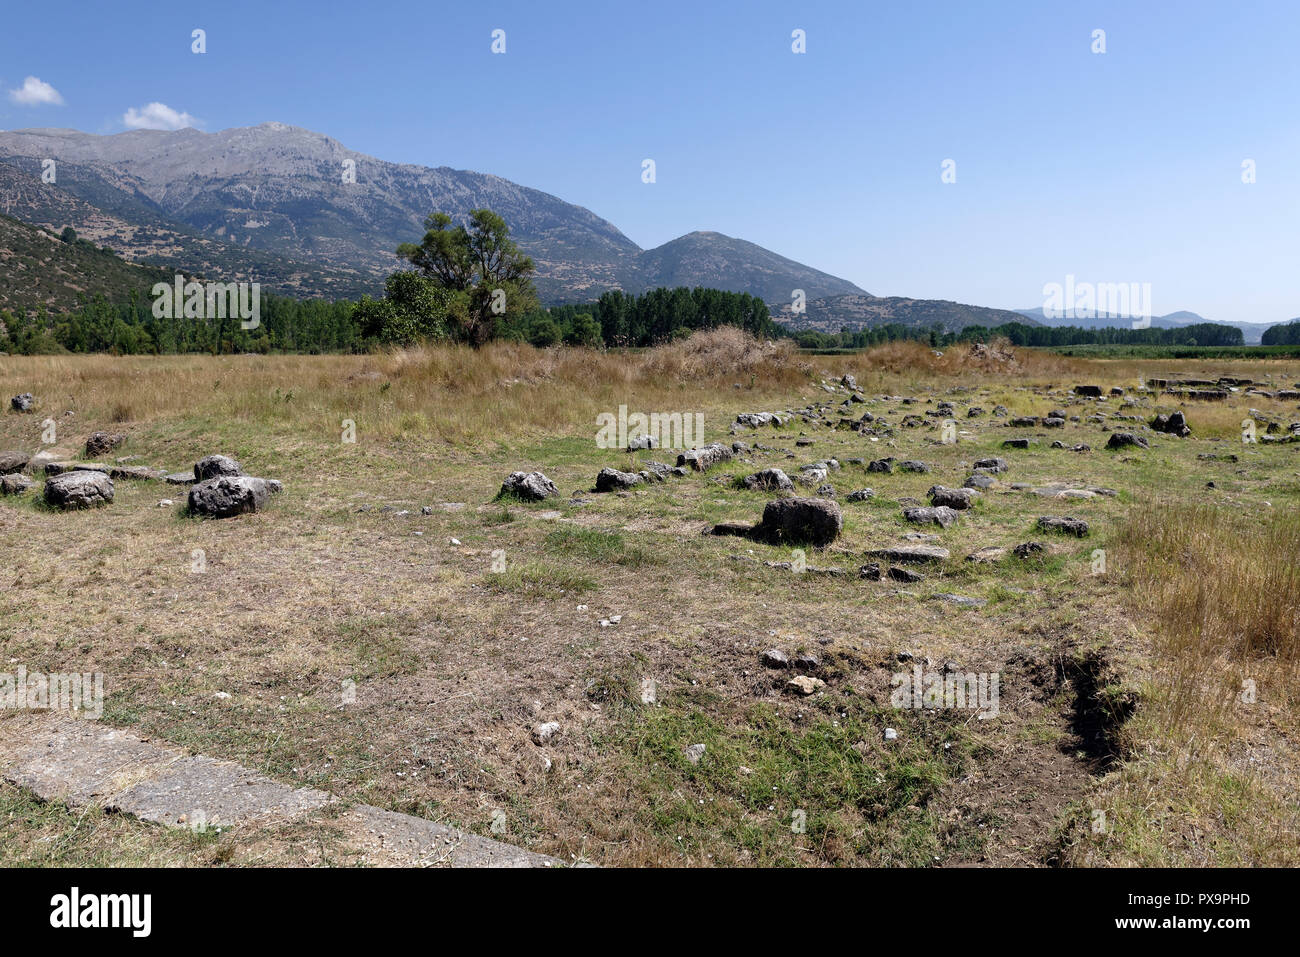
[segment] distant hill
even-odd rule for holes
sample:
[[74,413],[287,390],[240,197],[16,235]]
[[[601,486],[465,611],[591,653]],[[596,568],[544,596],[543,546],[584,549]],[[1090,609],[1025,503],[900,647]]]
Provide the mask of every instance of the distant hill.
[[972,325],[991,327],[1012,322],[1038,323],[1020,313],[942,300],[930,300],[850,294],[808,300],[804,314],[795,314],[788,301],[773,318],[792,329],[834,333],[843,329],[851,331],[892,323],[923,329],[939,327],[946,332],[958,331]]
[[[104,137],[61,128],[0,132],[0,160],[38,181],[42,158],[56,159],[58,189],[85,203],[73,225],[91,235],[100,228],[104,239],[129,258],[174,264],[217,279],[258,279],[282,293],[334,297],[378,290],[382,278],[400,265],[394,254],[397,244],[421,238],[424,218],[436,210],[464,218],[472,208],[489,207],[506,218],[518,243],[537,263],[537,289],[547,303],[586,301],[613,287],[635,294],[660,285],[704,285],[756,294],[771,302],[789,301],[793,289],[802,287],[811,298],[860,291],[856,286],[747,242],[715,233],[694,233],[645,252],[605,219],[549,194],[480,172],[391,163],[351,150],[324,134],[276,123],[216,132],[138,130]],[[15,187],[0,185],[0,207],[31,223],[50,221],[53,198]]]
[[840,294],[862,294],[861,290],[853,284],[774,253],[752,243],[715,232],[693,232],[642,254],[638,258],[640,281],[645,288],[706,287],[749,293],[771,304],[791,302],[794,289],[803,289],[807,296],[823,297]]
[[132,264],[86,240],[67,243],[47,231],[0,214],[0,309],[34,310],[43,303],[51,312],[74,308],[82,297],[88,299],[98,292],[111,301],[126,301],[133,291],[146,296],[156,282],[170,280],[171,271]]
[[[1019,314],[1051,327],[1074,326],[1082,328],[1132,328],[1133,318],[1114,315],[1105,315],[1088,318],[1062,318],[1048,317],[1041,308],[1014,310]],[[1152,316],[1151,326],[1155,328],[1173,328],[1202,323],[1218,322],[1203,317],[1194,312],[1183,310],[1160,316]],[[1225,322],[1220,324],[1236,327],[1242,331],[1245,345],[1259,344],[1264,331],[1276,323]]]

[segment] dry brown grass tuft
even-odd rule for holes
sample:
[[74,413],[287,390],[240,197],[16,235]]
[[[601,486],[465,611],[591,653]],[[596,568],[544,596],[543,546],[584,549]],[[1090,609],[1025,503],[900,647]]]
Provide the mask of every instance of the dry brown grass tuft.
[[811,364],[797,360],[797,348],[791,340],[761,341],[737,327],[725,326],[695,333],[687,339],[652,350],[644,355],[644,373],[652,377],[686,382],[715,381],[745,377],[751,384],[760,379],[767,383],[793,384],[809,375],[812,370]]
[[1288,742],[1294,738],[1297,664],[1300,659],[1300,520],[1292,513],[1251,513],[1210,506],[1191,507],[1152,502],[1138,509],[1116,538],[1116,561],[1130,587],[1135,620],[1149,621],[1141,707],[1126,729],[1128,761],[1102,783],[1092,805],[1105,809],[1111,823],[1103,833],[1077,838],[1066,857],[1076,864],[1295,866],[1300,845],[1296,796],[1300,789],[1300,757]]
[[299,434],[337,433],[342,419],[350,419],[374,438],[432,438],[448,443],[489,443],[515,437],[592,428],[597,414],[620,406],[696,411],[701,395],[711,398],[707,411],[724,400],[721,389],[739,383],[754,392],[748,401],[789,400],[791,388],[809,382],[811,366],[799,360],[790,342],[761,342],[739,329],[727,328],[698,333],[688,339],[644,352],[599,351],[569,348],[541,349],[518,343],[492,343],[480,349],[448,345],[403,349],[370,355],[296,356],[20,357],[0,363],[0,391],[36,393],[42,416],[60,417],[66,409],[75,411],[78,423],[115,424],[196,418],[274,427]]
[[919,341],[903,340],[883,344],[848,358],[844,364],[859,374],[902,376],[934,381],[977,377],[984,378],[1029,378],[1047,380],[1083,374],[1096,364],[1044,351],[1014,348],[1007,340],[1001,339],[987,345],[959,344],[938,351]]
[[1277,696],[1289,706],[1295,703],[1294,681],[1300,657],[1300,517],[1290,512],[1253,514],[1211,506],[1173,507],[1156,503],[1138,510],[1118,538],[1122,566],[1128,570],[1136,601],[1155,613],[1155,651],[1170,678],[1167,717],[1177,731],[1182,723],[1199,724],[1196,714],[1208,715],[1232,703],[1241,687],[1229,679],[1223,693],[1214,696],[1206,686],[1225,683],[1208,679],[1214,662],[1233,667],[1258,680],[1265,675]]

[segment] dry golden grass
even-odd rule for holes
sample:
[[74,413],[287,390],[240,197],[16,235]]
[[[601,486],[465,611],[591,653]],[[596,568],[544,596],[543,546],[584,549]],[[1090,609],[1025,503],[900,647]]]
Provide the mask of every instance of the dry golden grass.
[[1137,614],[1150,622],[1147,654],[1132,669],[1144,688],[1142,709],[1126,729],[1130,760],[1100,786],[1092,806],[1107,809],[1112,829],[1079,841],[1070,856],[1077,863],[1195,866],[1234,864],[1295,866],[1300,860],[1300,755],[1294,746],[1300,640],[1300,520],[1293,511],[1252,512],[1210,505],[1192,505],[1183,500],[1152,502],[1136,510],[1117,537],[1115,553]]
[[1117,543],[1130,570],[1137,597],[1159,612],[1159,654],[1172,658],[1225,659],[1248,667],[1265,666],[1278,677],[1277,692],[1291,702],[1295,693],[1292,680],[1300,658],[1300,517],[1291,511],[1270,510],[1252,514],[1212,506],[1157,503],[1136,512]]
[[[0,358],[0,397],[32,390],[39,414],[0,417],[0,448],[36,449],[44,416],[60,421],[59,451],[74,458],[89,431],[118,425],[141,463],[178,468],[218,450],[287,485],[268,511],[223,522],[193,522],[155,505],[174,488],[122,481],[113,506],[92,514],[61,514],[0,500],[0,653],[52,669],[104,670],[110,685],[109,719],[170,742],[359,800],[453,821],[485,833],[495,808],[508,810],[511,842],[615,864],[1041,863],[1059,807],[1072,800],[1115,809],[1116,837],[1073,844],[1072,863],[1278,862],[1267,841],[1284,823],[1295,699],[1277,693],[1295,680],[1293,573],[1249,565],[1255,553],[1298,558],[1295,527],[1194,512],[1212,475],[1226,509],[1283,511],[1297,502],[1292,446],[1256,447],[1237,465],[1197,462],[1216,434],[1231,439],[1249,406],[1287,422],[1294,405],[1242,394],[1223,406],[1190,407],[1194,440],[1161,439],[1148,456],[1103,453],[1108,427],[1084,420],[1044,437],[1092,443],[1088,456],[1040,447],[1018,454],[1008,482],[1101,484],[1122,495],[1064,503],[999,488],[941,537],[954,559],[919,587],[860,582],[853,576],[866,550],[897,542],[906,531],[898,502],[965,479],[971,459],[1000,453],[1000,421],[960,416],[961,444],[942,445],[931,428],[901,429],[875,443],[858,433],[796,423],[739,438],[791,448],[801,432],[816,439],[793,463],[774,450],[706,475],[572,504],[601,466],[629,467],[631,456],[594,447],[595,415],[617,409],[704,411],[708,440],[723,439],[735,413],[843,403],[822,386],[853,372],[872,410],[896,423],[931,397],[1042,416],[1077,382],[1131,386],[1138,374],[1251,372],[1250,368],[1083,360],[1020,350],[1012,363],[900,343],[857,356],[803,357],[725,329],[648,352],[435,347],[359,357]],[[757,518],[765,497],[733,488],[737,473],[828,457],[922,457],[934,473],[880,475],[849,464],[831,477],[841,494],[870,484],[878,499],[847,504],[843,539],[808,562],[846,568],[846,578],[798,577],[762,566],[789,551],[698,535],[708,522]],[[891,674],[902,650],[1004,675],[1004,721],[907,726],[902,759],[879,748]],[[1073,725],[1076,689],[1057,675],[1058,663],[1093,653],[1109,657],[1145,697],[1129,729],[1130,757],[1092,793],[1094,768]],[[1033,516],[1049,513],[1087,516],[1094,538],[1054,542],[1043,563],[979,567],[960,560],[968,550],[1034,538]],[[830,692],[813,700],[783,695],[756,659],[770,643],[821,651]],[[565,494],[537,507],[490,503],[505,473],[543,467]],[[548,771],[527,730],[552,717],[565,727]],[[923,807],[876,797],[876,770],[906,798],[918,780],[932,797]],[[648,676],[660,682],[660,707],[648,712],[620,690]],[[1243,674],[1258,678],[1261,704],[1250,711],[1232,702]],[[1106,545],[1120,580],[1090,574],[1088,553]],[[720,764],[690,767],[680,748],[704,739]],[[788,814],[807,807],[814,839],[791,839]],[[938,591],[988,598],[978,611],[936,601]],[[1185,828],[1216,835],[1213,853],[1187,850]],[[1126,411],[1145,417],[1171,408],[1157,395]],[[357,705],[338,706],[342,680],[357,681]],[[361,503],[410,509],[410,516],[356,511]],[[339,443],[341,420],[357,422],[358,444]],[[949,765],[936,733],[970,760]],[[193,549],[205,550],[209,572],[190,574]],[[509,575],[492,577],[495,551],[508,555]],[[1154,627],[1167,612],[1184,625],[1168,634]],[[829,759],[836,773],[810,776],[809,766]],[[880,399],[882,394],[920,396],[913,406]],[[1270,368],[1288,386],[1295,364]],[[14,859],[40,859],[31,842]],[[1207,682],[1218,697],[1189,693]]]
[[646,352],[638,374],[653,380],[693,383],[743,379],[749,385],[761,380],[766,386],[793,385],[812,374],[812,365],[799,359],[797,350],[791,340],[759,341],[736,327],[720,327],[713,330],[694,334],[687,339]]
[[561,348],[540,350],[524,344],[494,343],[477,350],[460,345],[403,349],[365,356],[180,356],[152,357],[70,356],[13,358],[0,362],[0,391],[32,391],[43,399],[38,420],[70,410],[82,419],[118,425],[181,417],[205,416],[335,434],[346,417],[378,439],[416,435],[453,443],[491,443],[503,437],[591,426],[597,414],[633,400],[645,409],[671,409],[740,386],[753,403],[783,400],[813,373],[811,365],[793,360],[790,343],[760,343],[738,329],[725,328],[698,334],[685,341],[642,353]]
[[1006,339],[998,339],[985,348],[961,343],[939,351],[917,341],[903,340],[882,344],[849,359],[848,367],[861,370],[865,374],[890,374],[901,377],[934,381],[957,379],[1015,378],[1028,380],[1049,381],[1065,376],[1084,373],[1091,365],[1085,361],[1061,356],[1050,352],[1013,349]]

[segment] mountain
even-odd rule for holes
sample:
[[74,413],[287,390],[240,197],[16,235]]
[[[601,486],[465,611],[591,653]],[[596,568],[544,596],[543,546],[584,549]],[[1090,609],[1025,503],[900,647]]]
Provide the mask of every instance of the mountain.
[[[1248,345],[1259,344],[1264,331],[1278,323],[1221,322],[1205,318],[1194,312],[1183,310],[1151,318],[1151,327],[1165,329],[1203,323],[1212,323],[1232,326],[1242,330],[1244,343]],[[1132,328],[1133,318],[1114,315],[1103,315],[1086,318],[1066,318],[1050,317],[1040,308],[1015,310],[1018,314],[1050,327],[1076,326],[1082,328],[1102,328],[1107,327]]]
[[749,292],[769,303],[790,303],[794,289],[804,289],[805,295],[822,297],[845,294],[863,294],[854,284],[780,256],[752,243],[715,232],[694,232],[643,253],[639,256],[640,278],[644,288],[700,286]]
[[[103,240],[129,257],[186,267],[202,261],[211,279],[261,278],[278,291],[337,297],[342,289],[377,292],[383,277],[399,266],[393,250],[403,241],[419,241],[426,215],[438,210],[463,218],[472,208],[487,207],[501,214],[511,226],[512,236],[537,264],[536,284],[544,302],[585,301],[612,287],[635,293],[657,285],[702,284],[789,301],[792,289],[803,288],[810,297],[861,291],[853,284],[786,259],[753,244],[714,233],[694,233],[645,252],[605,219],[549,194],[479,172],[391,163],[353,151],[323,134],[275,123],[218,132],[138,130],[104,137],[61,128],[0,132],[0,160],[38,182],[43,158],[56,160],[57,190],[86,205],[61,204],[64,216],[78,215],[101,222]],[[0,207],[32,222],[48,220],[55,200],[9,182],[0,184]]]
[[[60,162],[56,174],[62,188],[46,184],[24,171],[21,159],[0,159],[0,212],[58,233],[71,224],[80,236],[112,249],[133,261],[230,281],[259,281],[286,295],[355,298],[376,288],[374,277],[353,267],[330,267],[294,260],[272,252],[242,247],[203,235],[194,228],[166,219],[142,200],[120,193],[89,168]],[[107,209],[83,200],[81,194],[103,200]]]
[[54,312],[76,307],[79,298],[101,293],[111,300],[126,300],[133,291],[146,294],[153,284],[171,278],[166,271],[130,263],[84,239],[66,242],[44,230],[0,214],[0,309],[34,310],[43,304]]
[[[865,294],[848,294],[808,300],[804,314],[795,314],[790,304],[785,304],[775,316],[776,320],[794,329],[834,333],[842,328],[851,331],[892,323],[923,329],[938,326],[944,331],[958,331],[973,324],[991,327],[1011,322],[1025,322],[1027,317],[1015,312],[940,300],[921,300],[902,297],[877,297]],[[1039,324],[1029,320],[1030,326]]]

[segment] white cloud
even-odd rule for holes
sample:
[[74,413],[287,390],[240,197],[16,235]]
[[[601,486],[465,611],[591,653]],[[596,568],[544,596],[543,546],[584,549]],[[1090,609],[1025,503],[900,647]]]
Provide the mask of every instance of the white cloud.
[[129,108],[123,116],[123,121],[128,129],[175,130],[190,127],[197,127],[198,121],[190,113],[177,111],[160,102],[153,102],[141,108]]
[[30,106],[45,105],[63,105],[64,101],[60,93],[51,85],[34,76],[26,76],[22,87],[10,90],[9,97],[11,101],[20,105]]

